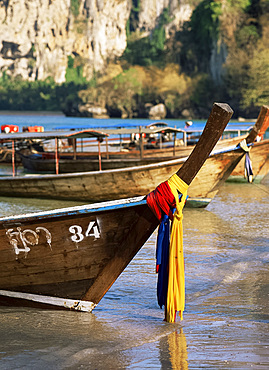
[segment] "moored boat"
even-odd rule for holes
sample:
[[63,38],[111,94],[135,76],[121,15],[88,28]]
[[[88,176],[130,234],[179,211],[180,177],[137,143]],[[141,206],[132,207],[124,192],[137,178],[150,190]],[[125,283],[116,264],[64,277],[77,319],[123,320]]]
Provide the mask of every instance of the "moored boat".
[[[51,211],[0,218],[0,303],[10,305],[26,305],[44,307],[65,308],[77,310],[90,311],[95,307],[103,296],[155,229],[159,222],[155,215],[148,206],[144,197],[128,199]],[[212,110],[203,134],[192,153],[176,174],[186,186],[190,184],[212,150],[232,114],[232,110],[228,105],[215,103]]]
[[[125,198],[131,196],[137,196],[146,194],[153,190],[159,183],[167,179],[185,162],[186,158],[179,158],[168,161],[159,162],[141,166],[130,167],[108,170],[52,175],[38,175],[7,177],[0,178],[0,195],[5,196],[74,200],[89,202],[105,201]],[[237,143],[225,148],[215,149],[206,161],[203,167],[199,172],[189,187],[187,205],[191,207],[203,207],[207,206],[217,193],[221,185],[229,176],[236,166],[245,155],[245,151],[239,146],[237,141]],[[263,124],[263,116],[258,116],[260,117],[246,139],[249,145],[254,140]]]
[[[177,158],[183,158],[188,156],[191,152],[194,146],[195,145],[187,145],[187,140],[185,145],[172,145],[168,147],[156,148],[153,149],[143,144],[143,150],[139,149],[112,151],[101,152],[101,169],[104,170],[138,166],[170,160]],[[94,171],[98,171],[100,168],[97,152],[93,151],[94,152],[77,152],[75,155],[71,152],[62,152],[58,153],[59,161],[59,173],[68,173]],[[34,173],[55,173],[55,152],[26,153],[20,152],[20,158],[25,170]],[[247,135],[243,135],[221,140],[216,144],[216,148],[225,148],[225,147],[238,144],[239,141],[244,139]],[[201,133],[199,129],[199,136]]]
[[[26,171],[32,173],[57,173],[56,162],[57,157],[58,173],[67,173],[91,171],[102,169],[111,169],[135,166],[188,156],[193,148],[190,141],[193,135],[200,137],[202,128],[194,128],[190,131],[169,127],[163,123],[153,123],[148,127],[107,129],[103,132],[110,136],[104,140],[100,139],[97,146],[97,140],[78,137],[76,133],[89,132],[93,129],[78,130],[72,127],[67,131],[41,132],[37,135],[31,134],[39,131],[32,130],[16,135],[0,135],[0,142],[2,141],[0,162],[11,162],[13,154],[17,166],[23,165]],[[219,148],[239,142],[252,127],[232,125],[225,130],[221,140],[216,144]],[[54,140],[47,140],[52,138],[54,132]]]
[[[179,129],[167,127],[153,129],[147,128],[143,129],[143,134],[150,134],[160,136],[174,134],[174,146],[172,150],[164,154],[153,151],[144,156],[144,152],[148,144],[144,143],[140,129],[125,129],[98,131],[93,129],[61,131],[40,132],[36,131],[26,132],[15,134],[0,134],[0,139],[2,156],[0,162],[16,162],[17,166],[21,162],[26,171],[37,173],[64,173],[90,171],[106,169],[127,167],[155,162],[171,158],[175,155],[175,140],[176,134],[183,131]],[[141,139],[139,146],[140,150],[130,150],[124,149],[123,144],[116,148],[112,145],[115,144],[113,137],[108,139],[109,135],[116,135],[128,134],[130,136],[137,132]],[[76,141],[81,139],[79,148]],[[52,150],[45,149],[52,146]],[[188,149],[186,156],[191,152]],[[84,151],[86,147],[89,151]],[[37,149],[37,140],[39,146]]]

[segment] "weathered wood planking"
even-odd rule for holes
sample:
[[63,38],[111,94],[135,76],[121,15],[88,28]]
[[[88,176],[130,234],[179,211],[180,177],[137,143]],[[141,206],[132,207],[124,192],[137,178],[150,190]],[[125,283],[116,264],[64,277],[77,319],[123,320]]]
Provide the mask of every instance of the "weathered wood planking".
[[[19,219],[11,218],[0,220],[1,227],[0,234],[1,245],[0,250],[1,259],[0,282],[1,289],[8,290],[17,290],[23,292],[76,299],[82,299],[88,289],[95,283],[96,295],[90,300],[98,304],[100,293],[104,294],[120,273],[134,256],[157,226],[157,221],[143,199],[138,201],[133,200],[128,204],[124,203],[120,205],[116,204],[109,209],[99,206],[100,210],[93,208],[78,207],[77,211],[73,208],[64,212],[59,216],[47,218],[42,218],[40,214],[35,218],[26,216]],[[110,270],[104,279],[107,286],[106,291],[96,283],[98,278],[109,265]]]
[[[133,158],[127,154],[120,157],[122,158],[115,158],[111,155],[109,159],[102,158],[101,162],[101,166],[103,170],[113,169],[136,166],[145,165],[156,162],[160,161],[164,161],[170,159],[174,159],[173,155],[169,156],[158,156],[157,153],[150,156],[148,156],[140,159],[138,156]],[[78,158],[75,160],[71,158],[69,159],[59,159],[59,172],[62,173],[85,172],[88,171],[99,171],[99,160],[90,158]],[[21,155],[21,160],[23,165],[26,170],[31,171],[37,173],[55,173],[55,159],[42,159],[36,156],[25,156]],[[192,150],[188,150],[187,153],[188,153]]]

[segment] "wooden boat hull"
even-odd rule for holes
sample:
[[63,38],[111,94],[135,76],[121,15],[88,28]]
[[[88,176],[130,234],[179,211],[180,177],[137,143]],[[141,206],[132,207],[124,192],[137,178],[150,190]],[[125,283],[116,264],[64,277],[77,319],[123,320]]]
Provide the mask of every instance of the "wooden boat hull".
[[[269,139],[259,142],[255,142],[250,151],[250,156],[252,164],[253,174],[253,179],[259,182],[269,173]],[[243,157],[229,178],[229,181],[247,181],[245,178],[245,160]]]
[[135,198],[122,201],[109,202],[105,204],[101,203],[89,206],[74,207],[69,209],[39,213],[32,215],[0,219],[0,290],[0,304],[17,304],[25,305],[26,300],[30,306],[66,308],[87,311],[91,311],[142,246],[158,225],[158,221],[148,207],[145,200]]
[[[131,196],[145,195],[156,188],[161,182],[165,181],[181,167],[186,158],[181,158],[166,162],[160,162],[149,165],[103,171],[99,171],[53,175],[43,175],[10,177],[0,178],[0,196],[25,197],[76,200],[89,202],[104,201],[116,199],[121,199]],[[189,198],[187,205],[193,203],[192,198],[199,198],[201,202],[197,202],[198,207],[202,207],[206,206],[218,191],[221,184],[227,179],[234,168],[244,155],[243,150],[234,148],[228,151],[226,150],[210,156],[206,161],[191,184],[188,191]]]
[[[106,170],[113,169],[146,165],[152,163],[154,163],[171,159],[175,159],[172,157],[145,157],[141,159],[138,156],[133,158],[125,156],[121,156],[121,158],[114,158],[114,156],[109,159],[101,159],[101,166],[102,170]],[[77,158],[76,160],[71,158],[59,159],[59,173],[71,173],[78,172],[99,171],[99,160],[93,157]],[[54,173],[56,172],[54,159],[46,159],[44,160],[37,156],[36,155],[26,156],[21,155],[21,160],[23,165],[26,170],[35,173]]]

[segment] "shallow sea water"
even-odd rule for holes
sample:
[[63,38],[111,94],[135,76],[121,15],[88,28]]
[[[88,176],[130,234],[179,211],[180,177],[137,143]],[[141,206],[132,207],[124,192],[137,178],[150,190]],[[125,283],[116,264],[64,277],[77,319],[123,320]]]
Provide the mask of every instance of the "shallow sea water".
[[[0,369],[177,369],[269,369],[268,283],[269,235],[268,227],[269,189],[268,185],[256,184],[238,184],[226,183],[206,209],[184,209],[184,245],[186,276],[186,308],[183,321],[170,324],[163,321],[163,311],[158,306],[156,297],[155,251],[156,231],[114,284],[91,314],[67,311],[61,311],[0,307]],[[0,198],[0,208],[1,216],[10,214],[64,207],[77,204],[58,201]]]

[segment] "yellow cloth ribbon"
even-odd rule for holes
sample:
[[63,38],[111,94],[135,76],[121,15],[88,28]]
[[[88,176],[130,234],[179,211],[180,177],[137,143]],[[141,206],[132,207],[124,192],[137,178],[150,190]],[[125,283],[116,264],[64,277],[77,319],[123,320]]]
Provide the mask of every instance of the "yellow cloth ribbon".
[[242,149],[246,152],[249,152],[251,148],[250,146],[249,148],[246,142],[246,139],[243,139],[239,144]]
[[[188,185],[175,174],[167,181],[175,198],[176,204],[176,209],[173,220],[169,248],[169,261],[168,284],[167,298],[165,318],[167,322],[174,322],[175,320],[176,312],[179,311],[180,318],[183,319],[183,313],[185,305],[185,282],[184,267],[183,244],[183,227],[182,225],[183,215],[182,211],[186,201]],[[178,190],[182,195],[180,202],[179,199]]]

